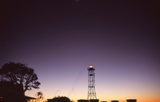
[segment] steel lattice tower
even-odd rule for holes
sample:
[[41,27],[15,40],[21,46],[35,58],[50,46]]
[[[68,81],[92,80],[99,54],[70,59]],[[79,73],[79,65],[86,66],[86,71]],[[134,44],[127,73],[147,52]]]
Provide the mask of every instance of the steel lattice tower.
[[90,65],[88,69],[88,97],[87,98],[88,100],[97,99],[96,96],[95,83],[95,74],[94,70],[95,70],[93,66],[94,65]]

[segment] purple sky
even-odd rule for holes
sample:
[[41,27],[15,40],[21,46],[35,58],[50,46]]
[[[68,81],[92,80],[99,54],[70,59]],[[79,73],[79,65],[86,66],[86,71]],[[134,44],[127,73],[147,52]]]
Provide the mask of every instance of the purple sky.
[[[12,61],[17,62],[22,62],[35,69],[41,83],[40,90],[29,91],[25,94],[32,96],[35,95],[37,91],[43,91],[45,98],[51,98],[57,95],[66,96],[73,100],[81,99],[87,99],[88,83],[87,67],[91,64],[95,65],[96,81],[96,87],[97,97],[101,100],[111,100],[113,99],[124,100],[128,98],[137,98],[141,102],[154,101],[160,101],[160,57],[160,45],[159,36],[160,32],[159,25],[159,6],[157,2],[153,1],[123,1],[97,0],[46,0],[42,1],[22,2],[10,1],[0,1],[1,12],[0,23],[1,27],[0,34],[0,67],[5,63]],[[61,90],[58,93],[57,90]]]

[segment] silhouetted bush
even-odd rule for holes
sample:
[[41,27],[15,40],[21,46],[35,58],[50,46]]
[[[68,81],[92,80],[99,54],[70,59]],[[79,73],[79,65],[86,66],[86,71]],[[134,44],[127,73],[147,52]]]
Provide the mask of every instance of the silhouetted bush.
[[67,97],[56,97],[52,99],[48,99],[48,102],[70,102],[70,99]]

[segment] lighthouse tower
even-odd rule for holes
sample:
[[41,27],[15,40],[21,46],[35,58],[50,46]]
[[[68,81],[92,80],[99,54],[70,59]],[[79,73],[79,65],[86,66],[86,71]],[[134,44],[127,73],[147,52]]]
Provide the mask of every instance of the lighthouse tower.
[[87,100],[93,100],[97,99],[96,95],[95,84],[95,71],[94,73],[95,70],[93,66],[94,65],[89,65],[88,72],[88,95]]

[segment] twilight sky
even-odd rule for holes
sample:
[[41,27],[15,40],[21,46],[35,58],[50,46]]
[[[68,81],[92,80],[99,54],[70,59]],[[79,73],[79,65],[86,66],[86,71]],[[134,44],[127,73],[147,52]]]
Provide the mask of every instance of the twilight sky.
[[49,0],[27,1],[10,1],[0,0],[0,10],[1,14],[0,19],[0,66],[10,61],[23,63],[34,69],[38,76],[41,83],[40,89],[29,91],[25,94],[34,97],[37,91],[43,91],[45,99],[57,96],[67,96],[72,100],[83,99],[87,99],[88,83],[88,73],[87,69],[89,64],[93,64],[95,68],[96,78],[96,86],[97,98],[101,100],[106,100],[108,101],[117,99],[121,102],[129,98],[136,98],[140,102],[160,102],[160,40],[159,17],[160,19],[159,10],[160,8],[158,2],[149,0],[150,1],[144,0],[139,1],[131,0],[87,0]]

